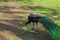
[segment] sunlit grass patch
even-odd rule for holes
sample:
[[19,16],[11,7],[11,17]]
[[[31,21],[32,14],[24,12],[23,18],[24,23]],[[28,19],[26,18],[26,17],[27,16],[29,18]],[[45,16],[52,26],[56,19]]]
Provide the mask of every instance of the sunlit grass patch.
[[23,30],[27,31],[32,30],[32,28],[28,26],[24,26],[23,29]]
[[0,17],[5,15],[1,13],[0,12]]
[[18,14],[18,16],[25,16],[25,14],[21,13],[23,14]]
[[55,21],[55,22],[60,28],[60,22]]
[[60,19],[60,15],[55,15],[57,16],[53,16],[53,18]]
[[10,40],[17,40],[16,36],[14,39],[14,37],[9,39]]

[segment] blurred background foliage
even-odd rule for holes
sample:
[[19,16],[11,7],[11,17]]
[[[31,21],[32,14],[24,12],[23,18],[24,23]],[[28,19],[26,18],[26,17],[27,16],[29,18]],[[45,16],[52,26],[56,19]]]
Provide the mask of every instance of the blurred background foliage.
[[[3,5],[4,3],[6,7],[6,4],[10,6],[11,5],[20,5],[18,6],[23,5],[21,8],[24,10],[30,10],[29,14],[30,13],[33,12],[31,11],[37,12],[37,13],[46,15],[54,19],[60,20],[60,0],[0,0],[0,4],[2,4]],[[0,10],[4,10],[4,8],[0,8]],[[0,14],[0,16],[3,16],[3,14]],[[31,5],[35,5],[34,6],[30,6]],[[59,22],[60,22],[59,20],[58,24],[60,24]],[[28,6],[26,5],[30,5]],[[25,15],[24,13],[23,15]]]

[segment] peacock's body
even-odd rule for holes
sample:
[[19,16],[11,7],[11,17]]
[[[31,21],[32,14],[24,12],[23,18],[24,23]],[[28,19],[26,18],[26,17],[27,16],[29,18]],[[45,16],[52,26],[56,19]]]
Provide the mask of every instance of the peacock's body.
[[60,40],[60,27],[59,27],[49,18],[45,16],[41,18],[40,17],[39,22],[42,23],[45,28],[51,33],[53,40]]

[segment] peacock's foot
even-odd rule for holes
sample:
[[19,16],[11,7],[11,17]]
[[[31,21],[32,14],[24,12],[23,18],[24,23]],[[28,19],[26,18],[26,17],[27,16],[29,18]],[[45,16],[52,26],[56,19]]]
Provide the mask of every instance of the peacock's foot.
[[38,32],[40,30],[32,28],[32,31]]

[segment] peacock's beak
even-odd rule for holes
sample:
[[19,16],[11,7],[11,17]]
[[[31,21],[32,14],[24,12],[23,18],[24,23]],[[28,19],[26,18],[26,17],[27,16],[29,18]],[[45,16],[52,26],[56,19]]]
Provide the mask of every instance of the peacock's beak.
[[31,23],[29,20],[27,21],[26,21],[25,25],[27,25]]

